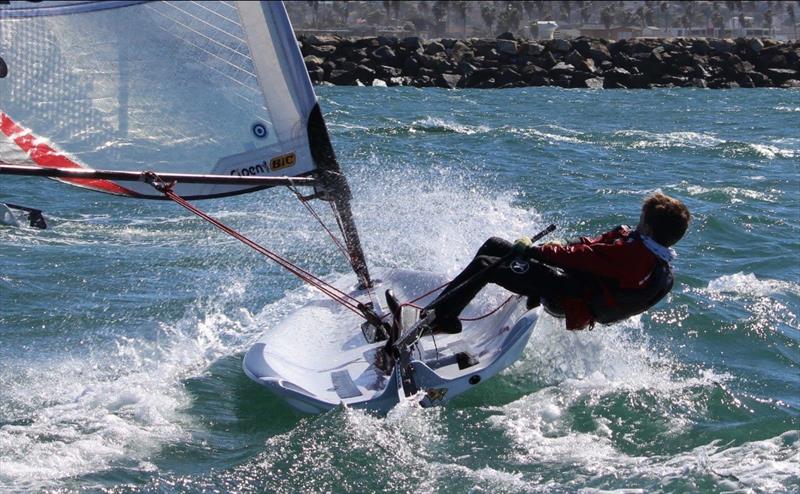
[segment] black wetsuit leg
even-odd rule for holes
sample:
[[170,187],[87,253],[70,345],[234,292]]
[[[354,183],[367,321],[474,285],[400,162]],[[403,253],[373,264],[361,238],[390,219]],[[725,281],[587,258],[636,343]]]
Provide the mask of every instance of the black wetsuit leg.
[[[559,269],[530,259],[518,257],[502,263],[494,269],[472,279],[471,278],[496,262],[511,251],[512,243],[493,237],[483,244],[476,256],[460,274],[452,280],[439,296],[428,308],[435,309],[438,319],[448,319],[457,317],[476,295],[489,283],[494,283],[514,293],[531,297],[538,301],[540,297],[553,298],[579,294],[584,283]],[[469,280],[469,282],[458,290],[455,289]]]

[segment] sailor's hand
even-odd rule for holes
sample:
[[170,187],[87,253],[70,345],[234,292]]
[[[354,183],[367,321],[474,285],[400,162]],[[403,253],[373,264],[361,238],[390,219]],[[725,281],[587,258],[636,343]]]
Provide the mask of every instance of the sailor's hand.
[[533,247],[533,243],[529,237],[523,236],[515,241],[512,247],[512,252],[516,255],[520,256],[525,255],[529,252],[530,248]]

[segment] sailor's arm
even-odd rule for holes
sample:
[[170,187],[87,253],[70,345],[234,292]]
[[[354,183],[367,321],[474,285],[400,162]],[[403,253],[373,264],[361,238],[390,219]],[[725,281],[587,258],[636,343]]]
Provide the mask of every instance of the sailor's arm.
[[589,273],[608,278],[619,278],[621,269],[624,265],[624,253],[620,246],[607,244],[573,244],[563,245],[553,243],[529,248],[529,254],[532,258],[553,266]]

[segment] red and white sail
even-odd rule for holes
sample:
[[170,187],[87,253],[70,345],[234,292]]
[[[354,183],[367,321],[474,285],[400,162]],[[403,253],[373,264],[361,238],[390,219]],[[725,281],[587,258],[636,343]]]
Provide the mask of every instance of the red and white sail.
[[[9,70],[0,80],[0,163],[49,167],[245,176],[300,176],[312,174],[317,168],[310,151],[307,123],[317,101],[282,2],[104,2],[13,1],[0,6],[0,54]],[[159,193],[145,183],[89,179],[62,179],[66,182],[102,192],[141,197],[161,197]],[[179,183],[175,192],[187,198],[217,197],[247,192],[264,186]]]

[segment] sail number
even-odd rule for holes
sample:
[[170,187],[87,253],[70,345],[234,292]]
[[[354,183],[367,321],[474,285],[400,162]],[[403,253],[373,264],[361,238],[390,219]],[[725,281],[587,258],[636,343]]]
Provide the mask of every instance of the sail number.
[[260,163],[248,167],[244,167],[240,169],[233,169],[230,173],[230,175],[243,176],[261,175],[269,171],[274,171],[291,167],[296,164],[296,157],[295,153],[290,153],[278,156],[270,160],[269,163],[265,160]]

